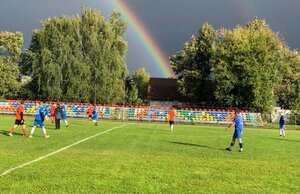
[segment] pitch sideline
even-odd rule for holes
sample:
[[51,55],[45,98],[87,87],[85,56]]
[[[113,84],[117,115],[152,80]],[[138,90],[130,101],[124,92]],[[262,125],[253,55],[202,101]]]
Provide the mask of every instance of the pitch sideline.
[[11,172],[24,167],[31,164],[39,161],[53,155],[65,150],[76,145],[86,141],[90,139],[98,136],[109,132],[115,129],[121,128],[129,124],[127,123],[128,124],[123,124],[123,125],[111,128],[102,132],[100,132],[96,134],[86,138],[78,141],[70,145],[64,147],[58,150],[48,154],[40,157],[36,159],[29,162],[23,164],[16,167],[14,167],[1,173],[0,177],[2,177]]

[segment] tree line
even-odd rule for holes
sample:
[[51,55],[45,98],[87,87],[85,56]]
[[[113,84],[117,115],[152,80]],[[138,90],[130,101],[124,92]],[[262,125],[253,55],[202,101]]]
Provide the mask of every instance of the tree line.
[[187,101],[198,102],[202,102],[219,106],[252,108],[261,112],[270,112],[275,105],[281,106],[286,109],[300,110],[300,56],[298,51],[289,49],[278,33],[273,32],[265,21],[255,18],[244,26],[238,26],[233,29],[226,29],[224,28],[216,30],[210,25],[206,23],[201,26],[196,36],[192,36],[189,42],[186,42],[182,50],[171,57],[171,65],[176,74],[178,75],[179,91],[185,97]]

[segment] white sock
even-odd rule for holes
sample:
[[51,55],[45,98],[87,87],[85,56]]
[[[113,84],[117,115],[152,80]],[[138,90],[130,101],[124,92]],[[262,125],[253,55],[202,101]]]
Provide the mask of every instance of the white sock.
[[36,126],[34,126],[31,130],[31,134],[32,136],[35,130]]
[[285,130],[282,130],[283,136],[285,136]]
[[68,124],[67,120],[64,120],[65,124],[68,125]]
[[280,128],[280,137],[282,134],[282,130]]
[[42,129],[45,136],[46,134],[46,128],[43,126]]
[[169,127],[171,128],[171,133],[173,130],[173,124]]

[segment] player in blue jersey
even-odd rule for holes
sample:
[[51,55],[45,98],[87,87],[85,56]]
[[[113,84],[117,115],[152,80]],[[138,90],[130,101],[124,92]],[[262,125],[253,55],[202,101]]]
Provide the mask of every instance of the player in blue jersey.
[[279,120],[279,136],[281,136],[285,137],[285,129],[284,125],[285,123],[285,119],[284,112],[282,112]]
[[46,129],[44,125],[45,112],[44,112],[45,110],[43,106],[43,102],[40,103],[37,103],[38,109],[37,107],[37,112],[35,116],[34,125],[31,131],[31,133],[29,137],[30,138],[32,138],[36,127],[38,126],[42,127],[42,128],[44,135],[45,138],[49,138],[51,136],[47,135]]
[[62,104],[61,107],[62,111],[61,120],[63,120],[65,123],[66,127],[68,127],[67,114],[66,108],[65,104]]
[[92,119],[95,124],[95,126],[97,126],[98,112],[97,108],[95,105],[93,108],[92,115]]
[[49,120],[50,113],[50,109],[49,105],[46,105],[45,108],[45,120]]
[[239,151],[242,152],[243,150],[242,134],[243,132],[243,118],[239,111],[237,109],[235,112],[235,116],[231,125],[225,129],[227,130],[232,127],[234,126],[235,128],[234,135],[233,133],[232,140],[230,145],[231,146],[225,149],[231,152],[236,140],[236,138],[239,142],[239,147],[240,147]]

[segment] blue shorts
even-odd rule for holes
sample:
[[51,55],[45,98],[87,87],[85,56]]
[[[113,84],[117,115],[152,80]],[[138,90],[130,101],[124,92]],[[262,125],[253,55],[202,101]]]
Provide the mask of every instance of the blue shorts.
[[98,118],[98,116],[96,115],[94,116],[93,114],[92,119],[93,120],[97,120]]
[[242,135],[242,131],[235,130],[234,135],[233,133],[233,137],[237,139],[241,139]]
[[279,129],[284,129],[284,124],[280,124],[279,127]]
[[34,126],[39,126],[43,127],[44,125],[44,123],[40,120],[35,120],[34,122]]

